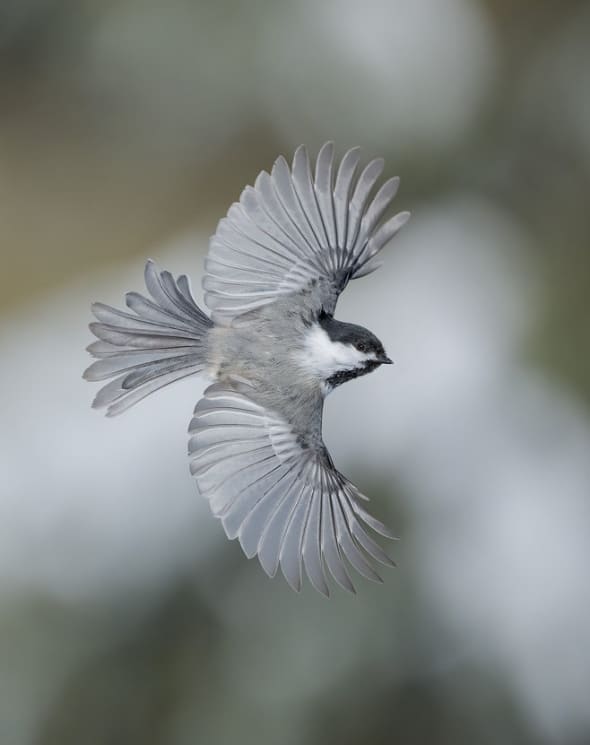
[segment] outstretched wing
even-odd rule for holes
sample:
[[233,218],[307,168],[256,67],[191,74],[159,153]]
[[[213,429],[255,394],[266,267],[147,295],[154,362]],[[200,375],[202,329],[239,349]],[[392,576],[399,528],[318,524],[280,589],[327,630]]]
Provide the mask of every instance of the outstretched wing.
[[343,588],[355,592],[347,570],[347,562],[362,575],[372,580],[381,581],[370,560],[392,565],[392,561],[367,533],[363,524],[388,537],[393,537],[381,523],[370,516],[359,504],[359,499],[367,499],[336,470],[326,450],[305,448],[285,420],[254,402],[247,392],[247,386],[237,382],[235,389],[227,384],[216,383],[207,389],[196,407],[190,427],[189,453],[192,471],[200,491],[209,501],[213,514],[220,519],[229,539],[238,538],[246,555],[250,558],[256,555],[267,574],[274,576],[279,566],[288,582],[297,591],[302,585],[302,566],[313,586],[325,595],[329,594],[325,568]]
[[261,172],[254,185],[245,188],[238,203],[234,203],[220,223],[210,243],[203,283],[206,303],[212,311],[215,322],[228,323],[235,317],[273,302],[279,297],[305,291],[310,291],[312,308],[333,314],[338,296],[349,280],[364,276],[379,267],[374,258],[409,218],[409,212],[402,212],[382,223],[383,217],[397,191],[399,179],[392,178],[384,182],[372,200],[370,196],[384,166],[383,159],[373,159],[355,179],[359,156],[359,148],[350,149],[342,158],[334,178],[334,146],[327,142],[318,153],[314,176],[305,146],[296,149],[291,170],[282,156],[277,159],[270,173]]

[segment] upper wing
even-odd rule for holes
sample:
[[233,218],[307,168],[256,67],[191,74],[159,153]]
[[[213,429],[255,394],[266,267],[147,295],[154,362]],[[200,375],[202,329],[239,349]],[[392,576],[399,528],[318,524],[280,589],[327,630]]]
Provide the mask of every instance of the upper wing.
[[369,559],[391,566],[392,561],[364,530],[363,523],[384,536],[393,537],[385,527],[362,508],[357,500],[366,498],[335,469],[326,450],[303,449],[293,431],[283,418],[266,410],[247,395],[247,386],[237,382],[235,388],[216,382],[206,390],[203,399],[197,404],[190,427],[189,449],[191,469],[201,493],[209,500],[213,514],[220,518],[229,539],[238,537],[246,555],[250,558],[257,554],[263,569],[273,577],[279,566],[290,585],[297,590],[301,588],[303,566],[313,586],[325,595],[329,594],[325,573],[325,566],[340,585],[350,591],[355,591],[346,568],[346,559],[362,576],[381,582]]
[[359,148],[350,149],[341,160],[334,181],[334,146],[326,142],[319,152],[313,177],[307,150],[302,146],[296,150],[291,171],[283,156],[277,159],[270,173],[261,172],[254,185],[245,188],[238,203],[233,204],[211,239],[204,280],[205,301],[212,311],[214,320],[223,323],[237,316],[272,302],[279,297],[307,290],[312,294],[312,308],[333,314],[338,296],[349,280],[363,276],[380,266],[374,258],[409,218],[409,212],[401,212],[380,225],[382,217],[396,194],[399,178],[386,180],[371,201],[369,197],[383,169],[383,159],[372,160],[355,180],[359,157]]

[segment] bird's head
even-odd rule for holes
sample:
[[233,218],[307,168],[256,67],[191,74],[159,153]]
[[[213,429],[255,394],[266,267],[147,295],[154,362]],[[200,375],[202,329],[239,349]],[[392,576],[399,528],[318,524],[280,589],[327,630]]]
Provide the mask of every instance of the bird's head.
[[388,357],[380,340],[370,330],[358,325],[337,321],[331,316],[322,313],[317,322],[311,325],[306,335],[303,351],[300,356],[300,361],[305,370],[321,382],[326,393],[342,383],[370,372],[383,364],[392,364],[392,360]]

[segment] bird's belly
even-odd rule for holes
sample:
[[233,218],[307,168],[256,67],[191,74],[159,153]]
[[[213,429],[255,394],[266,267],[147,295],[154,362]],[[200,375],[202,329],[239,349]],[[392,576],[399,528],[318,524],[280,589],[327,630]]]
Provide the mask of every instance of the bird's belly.
[[281,337],[266,324],[261,330],[250,327],[229,328],[225,327],[217,327],[212,330],[210,340],[209,369],[213,377],[221,380],[231,377],[240,377],[255,383],[259,381],[274,386],[287,382],[293,367],[291,351],[297,344],[296,339],[291,335]]

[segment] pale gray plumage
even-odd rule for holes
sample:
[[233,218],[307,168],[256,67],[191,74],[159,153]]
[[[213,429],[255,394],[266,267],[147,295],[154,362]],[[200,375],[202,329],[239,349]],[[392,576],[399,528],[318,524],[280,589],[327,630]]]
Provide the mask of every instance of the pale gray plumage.
[[203,282],[206,302],[216,323],[226,323],[233,318],[272,302],[278,297],[308,290],[310,281],[319,279],[320,289],[313,300],[315,311],[322,307],[330,315],[334,312],[338,296],[349,280],[363,276],[377,267],[368,264],[409,218],[408,212],[397,214],[375,231],[376,226],[395,195],[399,181],[395,178],[385,182],[373,200],[369,203],[369,196],[384,166],[381,159],[372,160],[364,169],[354,185],[354,176],[359,158],[357,149],[349,151],[341,161],[333,193],[330,187],[334,155],[333,143],[325,143],[318,156],[314,183],[306,149],[302,146],[295,152],[292,174],[284,158],[278,158],[269,174],[262,171],[253,187],[246,187],[238,203],[233,205],[213,236],[205,265],[207,273]]
[[327,593],[321,550],[322,543],[321,526],[325,525],[328,567],[336,580],[349,590],[352,586],[338,548],[354,568],[369,579],[381,580],[359,549],[359,545],[373,558],[387,565],[393,563],[361,527],[363,522],[383,535],[392,537],[388,530],[360,507],[356,488],[335,470],[325,447],[303,448],[291,427],[284,420],[253,401],[257,393],[246,384],[236,382],[230,387],[222,383],[212,385],[198,404],[190,428],[189,452],[191,456],[191,469],[200,491],[209,499],[214,516],[220,518],[229,539],[238,538],[246,555],[251,557],[258,553],[264,569],[273,577],[279,565],[290,585],[296,589],[301,587],[301,559],[312,583],[318,590]]
[[92,405],[96,407],[107,407],[107,415],[112,416],[121,413],[150,393],[188,375],[203,371],[206,365],[204,352],[206,333],[213,325],[209,318],[199,309],[192,296],[188,278],[183,275],[176,282],[168,271],[158,272],[153,262],[148,261],[145,268],[145,282],[153,301],[134,292],[126,293],[126,304],[136,315],[130,314],[100,303],[93,303],[92,311],[99,322],[90,324],[90,329],[100,340],[88,346],[88,351],[99,360],[85,370],[84,377],[91,382],[118,376],[99,391]]
[[348,150],[336,168],[332,143],[322,146],[313,170],[304,146],[297,149],[291,167],[279,156],[270,173],[262,172],[222,219],[210,243],[203,286],[212,321],[197,307],[184,274],[175,281],[169,272],[159,272],[151,261],[146,265],[145,280],[151,299],[131,292],[125,296],[131,314],[97,303],[91,307],[98,321],[90,327],[99,340],[88,348],[97,359],[84,374],[88,380],[114,379],[99,391],[93,406],[106,407],[108,416],[121,413],[146,395],[182,377],[203,371],[214,381],[197,405],[189,429],[190,468],[199,488],[231,539],[238,538],[247,557],[257,556],[264,570],[273,577],[279,567],[292,588],[301,589],[303,569],[316,590],[329,595],[326,569],[340,586],[354,592],[347,565],[371,580],[381,581],[372,563],[393,564],[365,528],[392,538],[388,530],[360,506],[365,497],[335,468],[321,437],[323,397],[335,386],[389,361],[379,340],[365,329],[333,320],[337,299],[349,280],[364,276],[379,266],[374,259],[410,216],[407,212],[382,220],[398,188],[398,178],[386,180],[371,199],[384,165],[380,159],[371,161],[356,178],[359,149]]

